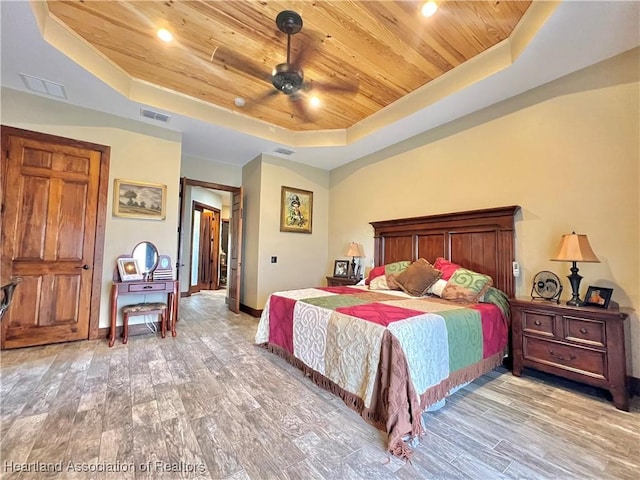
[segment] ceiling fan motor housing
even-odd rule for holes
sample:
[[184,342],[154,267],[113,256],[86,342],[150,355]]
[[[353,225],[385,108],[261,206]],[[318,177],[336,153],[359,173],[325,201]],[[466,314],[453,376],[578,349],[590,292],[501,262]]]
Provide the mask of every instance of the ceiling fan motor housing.
[[301,70],[297,70],[293,65],[287,63],[283,63],[276,66],[272,75],[272,83],[276,89],[287,95],[291,95],[301,89],[304,81],[303,73]]

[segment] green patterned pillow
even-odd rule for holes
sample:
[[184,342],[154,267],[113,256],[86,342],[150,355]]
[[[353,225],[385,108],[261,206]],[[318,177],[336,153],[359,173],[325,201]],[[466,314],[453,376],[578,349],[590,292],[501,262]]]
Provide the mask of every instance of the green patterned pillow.
[[387,284],[389,289],[394,290],[399,290],[402,288],[396,283],[395,279],[400,273],[404,272],[411,263],[410,261],[401,261],[390,263],[385,265],[385,275]]
[[464,302],[476,303],[479,299],[493,283],[491,277],[464,268],[460,268],[456,270],[448,281],[442,293],[442,298],[449,300],[466,301]]

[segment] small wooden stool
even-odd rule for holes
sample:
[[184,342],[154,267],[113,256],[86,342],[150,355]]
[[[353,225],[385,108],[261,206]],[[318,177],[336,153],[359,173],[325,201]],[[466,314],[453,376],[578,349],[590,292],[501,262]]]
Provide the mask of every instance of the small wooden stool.
[[142,303],[125,306],[122,308],[123,316],[123,344],[126,344],[128,340],[128,322],[130,316],[147,315],[151,315],[155,314],[161,316],[161,335],[164,339],[166,335],[167,317],[167,303],[157,302],[159,303]]

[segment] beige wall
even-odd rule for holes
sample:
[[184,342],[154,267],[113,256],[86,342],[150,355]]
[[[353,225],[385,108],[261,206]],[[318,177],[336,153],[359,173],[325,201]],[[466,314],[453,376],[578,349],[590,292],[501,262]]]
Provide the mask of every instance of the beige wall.
[[[323,284],[327,259],[328,224],[329,172],[264,154],[244,167],[243,184],[245,191],[245,232],[244,289],[241,302],[253,308],[262,309],[270,292]],[[313,192],[312,234],[280,232],[280,202],[282,185]],[[270,263],[271,256],[277,256],[277,263]]]
[[533,276],[540,270],[551,270],[563,278],[565,296],[571,289],[566,279],[571,264],[548,261],[562,234],[574,231],[587,234],[601,264],[579,264],[583,295],[589,284],[614,288],[613,300],[636,310],[631,317],[630,338],[633,376],[640,377],[640,294],[639,191],[640,138],[639,49],[635,50],[563,78],[416,138],[383,153],[331,171],[329,258],[339,258],[347,242],[353,240],[363,243],[367,256],[372,257],[373,242],[370,221],[519,204],[523,209],[516,219],[516,258],[521,264],[521,276],[517,281],[517,295],[529,296]]
[[[109,323],[109,297],[115,260],[119,255],[129,253],[138,242],[145,240],[153,242],[162,254],[168,254],[175,259],[177,251],[178,189],[181,144],[179,134],[155,127],[125,120],[90,110],[7,89],[2,89],[2,103],[1,122],[6,125],[111,146],[109,181],[109,191],[106,221],[103,272],[95,272],[102,277],[102,289],[100,311],[100,328],[107,327]],[[167,185],[166,221],[156,221],[112,217],[113,182],[115,178],[143,181]],[[144,297],[132,296],[121,297],[120,306],[141,301]],[[156,295],[147,295],[147,300],[154,301],[163,297]],[[135,321],[144,321],[143,317],[137,317]]]
[[204,181],[223,185],[239,187],[242,183],[242,167],[211,160],[200,159],[192,156],[184,155],[182,159],[180,171],[180,176],[195,180]]

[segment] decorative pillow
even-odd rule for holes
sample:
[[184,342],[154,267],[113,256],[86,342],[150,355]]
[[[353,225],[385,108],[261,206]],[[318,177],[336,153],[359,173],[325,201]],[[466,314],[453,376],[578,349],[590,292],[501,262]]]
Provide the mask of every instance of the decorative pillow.
[[381,275],[376,277],[372,280],[371,281],[369,285],[369,289],[374,290],[389,290],[389,287],[387,283],[385,275]]
[[395,279],[398,275],[407,269],[411,263],[410,261],[398,261],[400,262],[395,262],[385,265],[385,275],[388,287],[388,289],[393,290],[399,290],[402,288],[396,283]]
[[394,279],[398,274],[403,272],[411,263],[410,261],[400,261],[373,268],[369,274],[368,278],[370,289],[377,290],[400,290],[400,286],[396,284]]
[[385,275],[385,267],[384,265],[373,268],[370,272],[365,283],[367,285],[368,285],[372,282],[371,281],[377,277]]
[[461,268],[461,266],[451,262],[447,260],[442,257],[437,257],[433,265],[435,269],[442,271],[442,276],[441,278],[445,280],[449,280],[453,274],[457,269]]
[[447,284],[447,280],[440,278],[426,291],[428,292],[426,293],[435,295],[439,297],[442,297],[442,292]]
[[480,297],[482,297],[488,288],[492,286],[492,280],[489,276],[468,270],[463,268],[458,268],[452,275],[447,284],[442,292],[442,298],[449,300],[459,300],[467,302],[476,303]]
[[395,277],[395,281],[405,293],[414,296],[423,296],[427,291],[441,276],[442,272],[436,269],[427,261],[422,257],[410,265],[401,273]]

